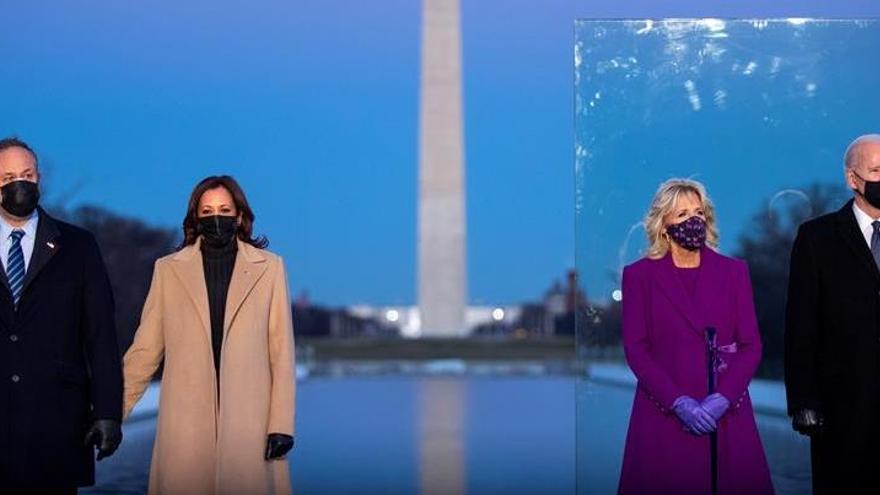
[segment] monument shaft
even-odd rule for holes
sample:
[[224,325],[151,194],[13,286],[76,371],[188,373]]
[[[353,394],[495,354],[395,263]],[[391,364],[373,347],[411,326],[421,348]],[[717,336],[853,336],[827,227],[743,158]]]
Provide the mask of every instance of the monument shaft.
[[465,242],[466,236],[465,218],[460,23],[459,0],[423,0],[423,25],[420,109],[420,141],[418,271],[418,290],[422,335],[454,337],[463,335],[465,307],[467,299]]

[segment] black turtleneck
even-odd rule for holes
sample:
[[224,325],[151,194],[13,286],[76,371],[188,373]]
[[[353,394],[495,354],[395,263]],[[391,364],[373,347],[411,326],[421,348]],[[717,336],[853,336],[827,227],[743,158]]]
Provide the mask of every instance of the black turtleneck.
[[204,242],[201,243],[201,249],[208,297],[213,351],[215,370],[219,377],[219,371],[227,295],[234,267],[237,249],[237,244],[234,239],[228,245],[220,247],[211,246]]

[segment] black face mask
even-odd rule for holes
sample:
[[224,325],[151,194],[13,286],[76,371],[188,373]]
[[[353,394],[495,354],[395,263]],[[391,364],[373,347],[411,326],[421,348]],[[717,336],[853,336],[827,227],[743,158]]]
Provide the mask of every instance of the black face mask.
[[864,197],[867,202],[876,208],[880,209],[880,181],[869,181],[863,178],[853,170],[852,173],[865,183],[864,190],[864,194],[856,189],[856,191]]
[[0,203],[5,211],[17,217],[27,217],[31,215],[39,202],[40,196],[39,188],[37,183],[26,180],[17,180],[4,185],[0,190],[2,197]]
[[237,217],[232,216],[215,215],[198,218],[198,231],[203,237],[203,241],[208,245],[214,247],[223,247],[228,245],[234,238],[238,228],[238,221]]

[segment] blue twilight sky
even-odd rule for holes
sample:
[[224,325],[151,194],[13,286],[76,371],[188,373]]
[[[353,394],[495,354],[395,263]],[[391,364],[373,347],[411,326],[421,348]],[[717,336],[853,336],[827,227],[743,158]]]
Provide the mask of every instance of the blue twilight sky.
[[[0,134],[16,134],[30,141],[42,155],[48,202],[93,203],[161,225],[178,225],[190,188],[205,175],[230,172],[241,181],[257,213],[257,230],[271,237],[271,249],[285,256],[295,294],[306,288],[314,300],[331,304],[407,304],[415,301],[415,246],[420,4],[419,0],[177,1],[129,2],[87,0],[60,2],[9,2],[3,7],[5,26],[0,32]],[[865,0],[746,1],[738,2],[678,1],[462,0],[468,219],[469,292],[472,303],[511,303],[535,298],[574,262],[572,50],[574,19],[682,16],[880,16],[880,2]]]

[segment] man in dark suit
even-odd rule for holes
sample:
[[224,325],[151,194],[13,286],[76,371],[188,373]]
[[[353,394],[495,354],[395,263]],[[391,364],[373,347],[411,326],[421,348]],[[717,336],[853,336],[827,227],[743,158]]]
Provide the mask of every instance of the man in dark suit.
[[847,493],[876,493],[880,486],[880,270],[880,134],[861,136],[851,144],[845,155],[845,180],[855,196],[842,209],[806,222],[800,227],[792,249],[785,332],[785,378],[789,413],[796,431],[811,437],[814,494]]
[[0,354],[0,493],[76,493],[77,487],[94,484],[94,450],[97,446],[99,459],[113,453],[121,440],[120,424],[122,387],[120,361],[114,324],[114,304],[108,277],[95,238],[87,231],[53,219],[39,207],[39,173],[36,155],[26,143],[14,138],[0,140]]

